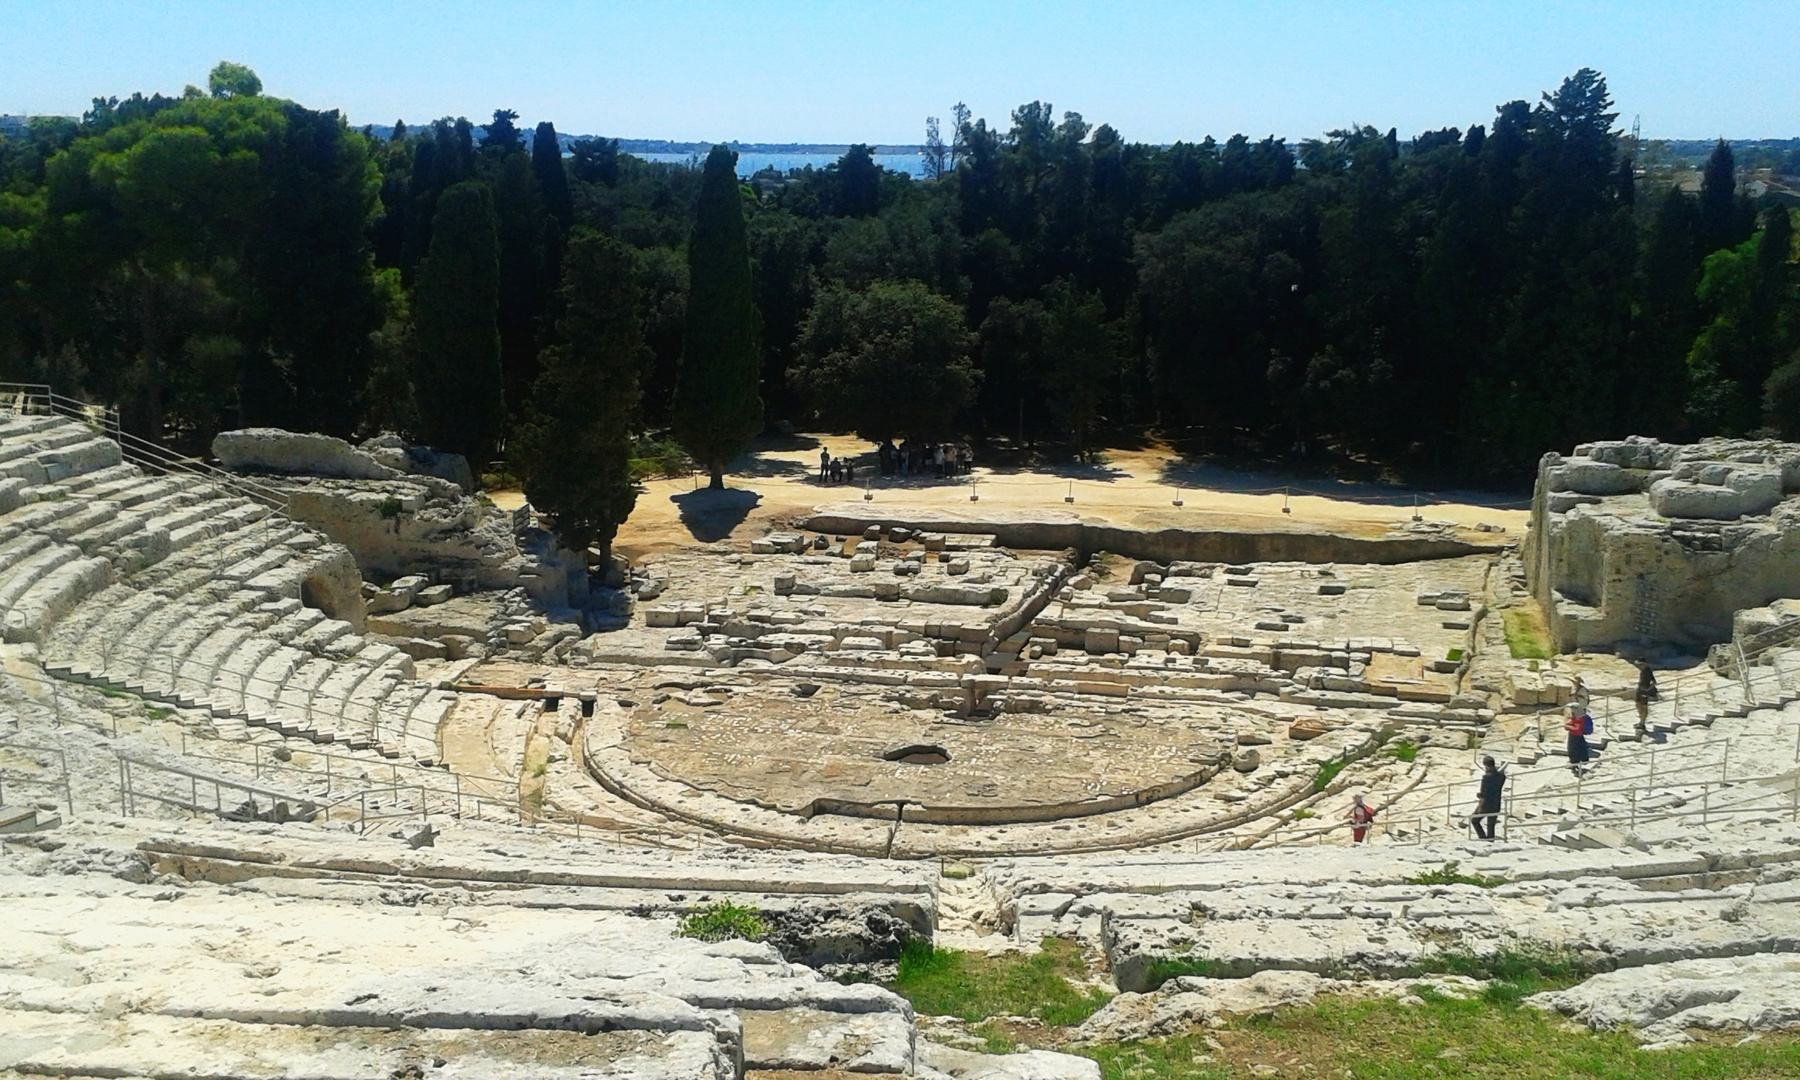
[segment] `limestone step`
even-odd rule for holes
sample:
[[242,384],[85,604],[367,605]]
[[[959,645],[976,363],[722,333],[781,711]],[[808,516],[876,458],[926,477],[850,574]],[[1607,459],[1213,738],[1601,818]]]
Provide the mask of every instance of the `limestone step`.
[[[331,674],[334,666],[332,662],[316,658],[308,658],[302,662],[293,675],[284,682],[278,695],[273,715],[273,725],[284,735],[295,735],[311,732],[313,726],[310,714],[311,699],[318,686]],[[330,741],[329,728],[323,741]]]
[[248,697],[252,679],[266,658],[279,647],[277,642],[259,633],[252,632],[245,635],[229,653],[220,660],[210,688],[214,711],[248,719],[252,714],[254,701]]
[[66,545],[50,544],[21,559],[8,568],[4,579],[0,579],[0,612],[9,611],[22,595],[38,582],[47,577],[57,569],[81,556],[79,549]]
[[14,566],[49,546],[51,542],[44,534],[34,532],[22,535],[0,546],[0,579],[9,576]]
[[[332,738],[350,744],[359,736],[366,735],[360,723],[351,719],[348,714],[348,705],[358,685],[374,671],[371,666],[352,659],[345,659],[332,664],[330,672],[314,690],[308,704],[308,726],[315,732],[329,732]],[[360,740],[363,745],[368,745],[365,737]]]
[[41,641],[58,619],[82,600],[103,588],[111,582],[112,564],[103,558],[84,558],[65,563],[37,582],[11,605],[6,615],[5,640],[10,643]]
[[0,518],[0,529],[4,529],[8,538],[25,533],[40,533],[48,536],[55,527],[56,522],[87,510],[89,502],[73,498],[61,498],[52,500],[30,502]]
[[144,482],[144,474],[134,465],[120,464],[72,476],[56,482],[57,486],[70,493],[92,493],[101,498],[111,498],[113,491],[124,490]]
[[25,503],[25,493],[29,485],[24,479],[16,477],[0,477],[0,515],[9,514]]
[[188,614],[168,632],[144,666],[146,687],[162,695],[179,696],[191,688],[183,676],[196,647],[239,613],[238,608],[228,601],[217,601],[209,604],[186,607]]
[[193,604],[181,599],[163,598],[161,602],[127,628],[111,648],[108,663],[109,671],[135,690],[146,689],[146,677],[153,671],[167,672],[178,658],[167,652],[165,646],[167,639],[183,622],[192,617]]
[[87,439],[67,443],[52,450],[34,455],[35,460],[43,470],[45,482],[56,482],[72,476],[96,471],[118,465],[122,459],[118,445],[111,440],[89,434]]
[[[263,1080],[275,1076],[315,1076],[359,1080],[418,1075],[420,1062],[455,1061],[446,1074],[473,1077],[529,1076],[549,1080],[727,1080],[737,1077],[733,1043],[704,1030],[606,1029],[608,1021],[623,1011],[609,1002],[581,1001],[581,1007],[594,1015],[596,1034],[579,1037],[580,1045],[572,1050],[567,1032],[540,1030],[509,1031],[505,1040],[481,1038],[495,1033],[442,1027],[396,1028],[375,1017],[316,1028],[216,1019],[137,1014],[100,1016],[83,1012],[0,1011],[0,1024],[14,1039],[19,1053],[7,1055],[20,1076],[205,1076],[225,1080]],[[657,1006],[653,998],[633,999],[630,1006],[650,1017]]]
[[304,662],[311,659],[310,654],[279,643],[262,661],[247,684],[244,695],[246,715],[252,720],[274,727],[280,718],[280,702],[282,689]]
[[0,471],[7,475],[33,476],[30,466],[36,466],[37,483],[44,483],[42,466],[36,462],[40,456],[58,451],[62,448],[89,441],[93,437],[90,430],[78,424],[63,422],[24,432],[15,438],[6,438],[0,444]]

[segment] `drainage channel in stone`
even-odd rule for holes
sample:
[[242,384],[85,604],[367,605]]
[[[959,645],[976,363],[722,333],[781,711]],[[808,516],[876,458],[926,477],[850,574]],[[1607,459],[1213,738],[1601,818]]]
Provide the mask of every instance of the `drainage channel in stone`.
[[882,756],[885,761],[919,765],[934,765],[945,764],[951,760],[949,752],[941,746],[932,744],[911,744],[885,752]]

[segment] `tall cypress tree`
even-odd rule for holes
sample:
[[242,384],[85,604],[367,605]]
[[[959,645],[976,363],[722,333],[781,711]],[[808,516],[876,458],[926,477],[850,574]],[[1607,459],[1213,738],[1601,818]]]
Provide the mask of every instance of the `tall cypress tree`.
[[574,213],[571,193],[563,164],[561,148],[554,125],[548,120],[536,125],[531,148],[532,169],[536,177],[539,192],[545,208],[565,235],[573,224]]
[[675,436],[694,458],[708,466],[711,489],[724,489],[723,473],[726,462],[743,450],[763,426],[763,404],[758,392],[760,359],[758,315],[754,305],[747,237],[735,167],[736,153],[721,145],[713,148],[706,161],[688,253],[690,281],[682,360],[678,375],[673,419]]
[[566,257],[565,284],[559,299],[563,314],[556,324],[556,342],[542,352],[527,421],[519,437],[516,461],[525,473],[525,492],[533,505],[553,517],[559,539],[577,551],[596,544],[606,556],[616,532],[635,504],[636,490],[630,468],[630,422],[639,400],[638,368],[642,347],[636,257],[627,246],[601,233],[581,232],[572,239]]
[[1702,223],[1703,255],[1739,243],[1743,238],[1738,227],[1735,161],[1730,144],[1720,137],[1708,158],[1702,172],[1700,203]]
[[488,186],[478,181],[465,181],[447,188],[437,200],[429,251],[419,270],[413,301],[415,328],[414,384],[424,439],[433,447],[467,456],[476,467],[484,464],[500,430],[504,409],[499,337],[496,322],[499,286],[499,247],[493,201]]
[[560,315],[562,264],[574,218],[572,195],[556,130],[550,121],[542,121],[535,128],[531,151],[531,163],[542,205],[550,220],[544,232],[542,263],[546,302],[542,320],[551,325]]

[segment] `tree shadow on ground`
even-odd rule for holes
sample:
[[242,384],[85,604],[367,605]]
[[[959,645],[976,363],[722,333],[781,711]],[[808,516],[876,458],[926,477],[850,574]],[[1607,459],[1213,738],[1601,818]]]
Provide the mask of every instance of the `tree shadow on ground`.
[[669,500],[677,506],[681,522],[697,541],[709,543],[727,539],[735,529],[761,501],[760,493],[743,489],[729,488],[722,490],[702,489],[672,495]]
[[1011,475],[1034,473],[1075,480],[1110,483],[1132,475],[1123,469],[1107,462],[1095,460],[1086,461],[1073,458],[1059,459],[1044,459],[1009,462],[995,462],[984,467],[986,471],[995,475]]
[[753,439],[750,448],[751,452],[790,452],[819,449],[821,442],[817,437],[805,434],[783,434],[776,433],[760,435]]
[[1374,481],[1337,479],[1281,469],[1249,470],[1171,458],[1159,470],[1158,481],[1171,487],[1239,494],[1280,494],[1284,490],[1293,495],[1309,495],[1362,504],[1407,507],[1416,504],[1426,508],[1434,503],[1459,503],[1495,509],[1529,509],[1529,491],[1430,490]]

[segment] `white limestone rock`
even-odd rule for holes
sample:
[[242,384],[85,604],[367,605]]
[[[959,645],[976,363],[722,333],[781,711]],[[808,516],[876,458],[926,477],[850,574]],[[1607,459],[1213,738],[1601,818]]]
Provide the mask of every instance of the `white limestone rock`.
[[946,1077],[956,1080],[1100,1080],[1101,1074],[1098,1063],[1089,1058],[1043,1050],[1033,1050],[1014,1054],[994,1055],[958,1049],[920,1039],[918,1046],[918,1076],[923,1080],[939,1080]]
[[364,480],[391,480],[403,475],[402,471],[383,464],[371,454],[358,449],[341,439],[319,434],[290,432],[276,428],[246,428],[218,433],[212,444],[213,453],[227,469]]
[[1526,1004],[1567,1015],[1595,1031],[1633,1027],[1640,1042],[1651,1047],[1668,1047],[1691,1041],[1690,1029],[1724,1032],[1759,1033],[1800,1029],[1800,957],[1792,954],[1764,954],[1728,958],[1688,960],[1621,969],[1592,977],[1575,987],[1532,995]]

